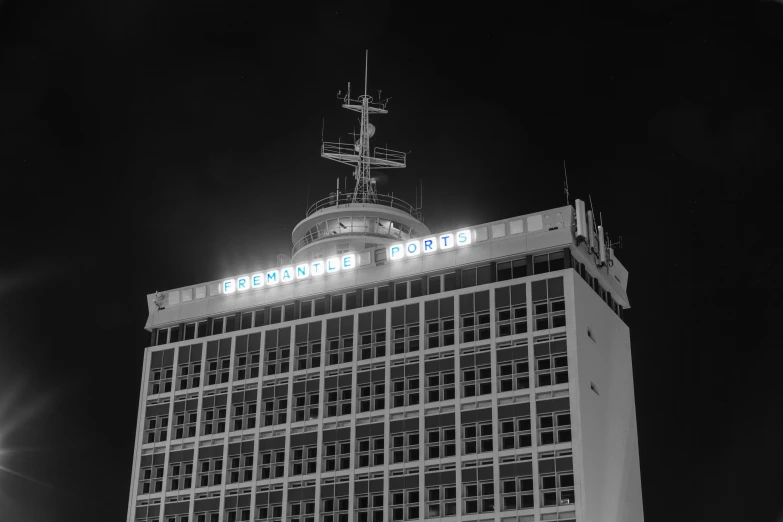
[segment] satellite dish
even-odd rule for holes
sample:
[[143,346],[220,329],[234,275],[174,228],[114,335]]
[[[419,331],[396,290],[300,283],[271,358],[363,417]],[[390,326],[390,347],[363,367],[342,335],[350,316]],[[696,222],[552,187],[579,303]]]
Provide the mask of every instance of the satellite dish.
[[375,127],[373,124],[369,123],[368,124],[368,138],[372,138],[374,135],[375,131]]

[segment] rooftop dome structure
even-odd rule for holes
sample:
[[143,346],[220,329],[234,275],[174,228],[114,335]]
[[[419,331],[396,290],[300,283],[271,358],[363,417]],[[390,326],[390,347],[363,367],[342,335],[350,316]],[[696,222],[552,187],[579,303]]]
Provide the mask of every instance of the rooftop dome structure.
[[367,70],[366,66],[364,94],[352,99],[350,82],[345,97],[338,96],[343,102],[342,107],[361,114],[361,124],[358,139],[354,143],[332,142],[322,142],[321,156],[353,167],[355,183],[354,191],[340,193],[338,184],[337,191],[311,205],[307,210],[305,218],[297,224],[292,233],[292,262],[299,263],[352,251],[360,251],[376,246],[383,246],[431,234],[429,230],[421,220],[421,208],[389,195],[378,193],[372,171],[379,169],[403,168],[407,165],[405,153],[378,147],[370,149],[370,138],[375,134],[375,126],[369,122],[369,115],[386,114],[387,99],[375,101],[367,93]]

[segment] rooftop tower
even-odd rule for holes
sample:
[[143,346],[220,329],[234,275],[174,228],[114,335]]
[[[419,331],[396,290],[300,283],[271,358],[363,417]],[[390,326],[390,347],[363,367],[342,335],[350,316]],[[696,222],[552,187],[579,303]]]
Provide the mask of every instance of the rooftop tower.
[[292,233],[293,248],[292,253],[293,262],[297,263],[350,251],[364,250],[370,246],[382,246],[430,234],[429,229],[421,221],[421,208],[389,195],[378,193],[376,179],[372,174],[373,170],[405,168],[406,164],[406,153],[379,147],[370,148],[370,139],[375,135],[375,127],[369,120],[370,115],[387,114],[388,98],[376,100],[367,94],[367,57],[366,53],[364,93],[353,99],[350,81],[345,96],[339,91],[337,97],[343,101],[342,107],[360,114],[360,132],[355,142],[321,142],[321,156],[353,167],[355,184],[353,191],[340,192],[339,183],[335,192],[311,205],[307,210],[305,218],[297,224]]

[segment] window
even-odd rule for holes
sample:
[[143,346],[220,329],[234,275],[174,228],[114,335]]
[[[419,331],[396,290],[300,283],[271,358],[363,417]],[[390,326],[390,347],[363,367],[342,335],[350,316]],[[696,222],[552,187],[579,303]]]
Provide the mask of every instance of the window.
[[566,340],[558,340],[553,342],[537,343],[534,345],[536,370],[536,386],[539,387],[568,383],[568,359],[566,351]]
[[427,390],[426,390],[428,403],[455,399],[455,378],[453,368],[453,357],[432,361],[427,361],[425,364]]
[[314,316],[318,316],[326,314],[326,298],[318,298],[320,299],[315,299],[314,304]]
[[491,421],[479,423],[462,423],[462,454],[466,455],[493,451],[493,433]]
[[552,506],[573,504],[575,500],[574,493],[574,477],[571,471],[565,472],[540,474],[540,484],[541,506]]
[[526,290],[525,283],[508,287],[499,288],[495,289],[496,325],[496,336],[501,337],[527,333],[527,319]]
[[173,439],[177,440],[187,437],[193,437],[196,435],[198,408],[198,399],[190,399],[188,400],[180,400],[174,403],[174,418]]
[[206,320],[202,320],[197,323],[197,337],[199,338],[203,338],[207,336],[207,329],[208,321]]
[[378,310],[373,312],[360,313],[358,321],[360,360],[367,360],[386,356],[386,310]]
[[352,292],[345,294],[345,307],[346,311],[355,309],[358,307],[357,300],[357,292]]
[[419,367],[418,363],[403,366],[392,367],[391,372],[391,407],[395,408],[407,406],[414,406],[420,404],[420,398],[419,391],[420,387],[419,376]]
[[234,380],[239,381],[247,379],[254,379],[259,377],[260,368],[261,332],[248,335],[238,336],[236,339],[234,373]]
[[168,328],[162,328],[157,330],[157,333],[155,345],[158,346],[162,345],[167,344],[168,340],[168,336],[169,330]]
[[425,302],[426,344],[427,349],[454,345],[454,297],[449,297]]
[[223,433],[226,431],[227,399],[227,395],[223,394],[221,395],[205,396],[202,401],[202,410],[201,435],[209,435]]
[[235,330],[236,314],[232,314],[227,316],[221,317],[217,317],[212,319],[212,335],[217,335],[223,333],[229,333]]
[[456,278],[456,272],[451,272],[453,273],[448,273],[443,275],[444,291],[446,292],[451,291],[457,289]]
[[419,437],[418,418],[398,421],[392,421],[390,427],[390,463],[394,464],[418,461],[420,457],[419,444],[420,442]]
[[290,370],[290,353],[291,331],[291,327],[286,327],[278,329],[266,331],[265,348],[265,370],[264,375],[274,375],[286,373]]
[[285,471],[285,441],[283,437],[264,440],[258,445],[264,449],[264,451],[259,451],[258,480],[266,480],[284,477]]
[[422,283],[422,279],[415,279],[410,281],[410,297],[413,298],[419,297],[423,294]]
[[289,502],[288,513],[288,522],[313,522],[315,510],[315,502],[312,500],[304,500],[300,501],[298,500]]
[[224,384],[229,382],[229,376],[231,362],[230,358],[231,350],[231,338],[225,338],[218,341],[210,341],[207,343],[206,366],[206,374],[205,372],[206,385]]
[[240,330],[243,330],[252,328],[253,318],[253,312],[243,312],[240,317]]
[[500,263],[497,264],[497,281],[502,281],[519,278],[527,276],[527,265],[526,258],[522,258]]
[[383,522],[384,497],[383,492],[370,493],[372,494],[364,493],[355,496],[355,516],[354,520],[357,522]]
[[283,308],[284,307],[280,306],[270,308],[270,324],[278,324],[282,322],[283,316]]
[[317,419],[319,418],[319,413],[320,399],[318,389],[320,382],[315,374],[316,379],[312,379],[306,382],[294,382],[292,422],[298,422]]
[[163,405],[148,406],[147,409],[145,421],[144,443],[148,444],[156,442],[163,442],[167,440],[168,433],[169,409],[169,404],[161,404]]
[[490,481],[484,481],[480,482],[469,482],[463,483],[463,514],[470,514],[494,512],[494,482]]
[[237,507],[233,507],[225,510],[225,515],[224,520],[228,522],[240,522],[250,521],[250,508],[245,507],[241,508]]
[[235,392],[232,395],[232,406],[231,431],[238,431],[252,429],[256,428],[257,398],[257,389]]
[[330,472],[350,469],[350,454],[351,452],[350,431],[349,427],[343,429],[324,431],[323,436],[324,440],[323,445],[323,459],[322,472]]
[[300,303],[300,319],[309,318],[313,316],[312,304],[312,300],[305,300]]
[[192,483],[193,465],[192,461],[186,462],[181,462],[180,454],[184,452],[171,452],[168,477],[168,486],[167,491],[176,491],[192,488]]
[[[349,499],[347,495],[347,488],[345,492],[340,491],[341,495],[339,496],[333,491],[335,487],[322,487],[321,498],[322,496],[320,514],[322,522],[348,522],[349,518],[348,512],[349,508]],[[324,490],[330,489],[325,495]],[[342,495],[344,492],[346,495]]]
[[428,277],[427,282],[428,280],[427,293],[429,295],[433,295],[441,292],[441,275],[436,276],[432,276]]
[[489,309],[489,290],[475,293],[460,295],[460,312],[461,338],[463,343],[474,342],[478,340],[488,340],[491,336],[490,326],[491,320]]
[[278,522],[281,518],[283,513],[282,504],[282,491],[276,491],[269,493],[258,493],[256,496],[256,521],[264,521],[268,520]]
[[182,390],[194,388],[199,388],[201,381],[201,366],[202,344],[195,344],[191,346],[180,346],[178,356],[178,384],[177,389]]
[[546,254],[538,255],[533,257],[534,274],[540,274],[565,269],[565,259],[563,251]]
[[391,308],[391,324],[393,332],[393,353],[398,354],[418,351],[420,347],[419,333],[419,303]]
[[[426,509],[427,509],[426,518],[454,517],[457,515],[456,502],[456,485],[451,484],[432,486],[427,488]],[[438,474],[442,477],[447,473]]]
[[462,288],[467,288],[471,287],[476,286],[477,277],[476,276],[476,268],[469,268],[467,269],[463,269],[461,273],[461,278]]
[[288,395],[288,384],[280,384],[275,386],[265,386],[262,390],[263,414],[262,412],[263,426],[269,426],[287,423]]
[[390,508],[391,521],[414,520],[419,519],[419,493],[418,488],[410,488],[408,489],[391,491]]
[[[139,485],[138,494],[146,494],[162,492],[163,490],[163,482],[164,470],[163,459],[158,463],[153,464],[152,458],[148,457],[149,461],[147,464],[142,459],[142,465],[139,476]],[[164,454],[157,454],[162,457]]]
[[502,481],[502,503],[504,511],[511,510],[531,509],[534,508],[534,503],[533,480],[532,475],[528,475]]
[[389,285],[377,287],[377,304],[384,304],[390,302],[389,295]]
[[220,486],[222,483],[223,461],[223,445],[217,446],[203,447],[199,448],[199,453],[197,483],[197,487],[205,487]]
[[[216,511],[210,511],[208,512],[196,513],[196,522],[219,522],[219,518],[220,514]],[[154,521],[157,522],[157,517]],[[152,520],[148,521],[152,522]]]
[[306,324],[300,324],[296,326],[295,339],[296,344],[295,363],[295,370],[299,371],[308,369],[319,368],[321,364],[321,347],[322,321],[317,321]]
[[290,456],[290,476],[294,476],[315,473],[317,465],[317,445],[313,444],[294,446],[294,437],[292,437],[292,444]]
[[357,456],[356,467],[359,468],[371,466],[381,466],[384,464],[385,442],[383,435],[372,437],[365,437],[357,440]]
[[489,362],[490,358],[490,352],[482,352],[484,353],[464,355],[461,358],[461,397],[464,398],[477,396],[491,394],[492,373]]
[[327,319],[327,335],[328,357],[327,366],[345,363],[349,363],[353,361],[353,337],[354,315],[337,318]]
[[385,368],[376,370],[359,372],[357,373],[358,413],[364,412],[384,410],[385,406],[386,383]]
[[408,281],[395,283],[395,301],[404,300],[408,298]]
[[327,377],[325,384],[325,398],[324,396],[325,418],[341,415],[351,415],[352,385],[352,376],[348,374],[338,377]]
[[362,307],[374,306],[375,302],[375,291],[374,287],[369,289],[364,289],[362,292]]
[[253,441],[229,444],[228,453],[228,484],[251,481],[252,479],[254,465],[253,460]]
[[525,345],[505,349],[497,350],[498,386],[499,392],[505,392],[529,389],[530,385],[528,357],[528,347]]
[[563,279],[561,277],[551,279],[531,282],[535,331],[566,326],[564,297],[563,288]]
[[454,457],[456,453],[455,435],[456,431],[453,425],[449,426],[442,426],[437,428],[427,429],[427,436],[426,445],[427,453],[427,459]]
[[151,363],[148,386],[148,395],[156,395],[160,393],[167,393],[172,391],[173,366],[174,358],[174,348],[153,353],[151,357]]
[[522,449],[531,447],[532,443],[531,428],[530,408],[528,403],[517,404],[498,407],[498,418],[500,437],[500,450]]
[[571,431],[570,414],[567,410],[559,412],[538,414],[538,427],[539,445],[545,445],[558,443],[566,443],[571,442]]
[[341,312],[343,309],[343,293],[338,295],[332,295],[330,298],[331,303],[330,312],[332,313]]

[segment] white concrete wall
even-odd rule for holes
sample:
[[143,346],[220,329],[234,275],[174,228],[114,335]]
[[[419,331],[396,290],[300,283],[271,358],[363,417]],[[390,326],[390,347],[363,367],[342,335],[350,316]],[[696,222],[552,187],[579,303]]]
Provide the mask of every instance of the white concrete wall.
[[[568,327],[572,415],[576,416],[579,428],[574,433],[575,469],[583,470],[577,480],[579,519],[588,522],[640,522],[644,520],[641,486],[635,404],[629,329],[576,272],[571,272],[572,284],[566,283],[566,292],[571,287],[574,299],[572,327]],[[588,326],[592,332],[595,342],[588,337]],[[591,383],[595,384],[598,394],[591,390]]]

